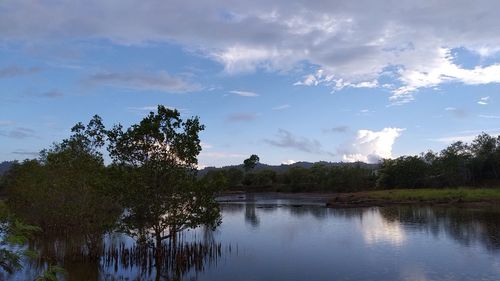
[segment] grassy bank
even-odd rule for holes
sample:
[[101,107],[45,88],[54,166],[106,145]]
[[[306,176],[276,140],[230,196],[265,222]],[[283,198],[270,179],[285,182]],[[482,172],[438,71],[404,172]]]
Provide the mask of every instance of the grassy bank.
[[364,195],[368,198],[401,201],[432,201],[436,200],[449,201],[453,201],[460,200],[465,202],[469,202],[489,200],[500,200],[500,188],[495,189],[491,188],[458,188],[456,189],[405,189],[387,190],[364,192]]
[[399,189],[389,190],[371,191],[352,193],[344,193],[328,201],[328,206],[335,207],[380,206],[394,204],[447,204],[451,205],[456,204],[478,204],[491,205],[500,204],[500,188],[458,188],[454,189]]

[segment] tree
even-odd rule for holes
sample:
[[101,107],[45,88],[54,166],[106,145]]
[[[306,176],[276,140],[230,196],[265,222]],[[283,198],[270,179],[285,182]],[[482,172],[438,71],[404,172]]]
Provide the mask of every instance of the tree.
[[499,163],[495,157],[495,153],[497,149],[497,139],[485,133],[482,133],[475,138],[470,146],[470,149],[474,157],[472,164],[473,171],[476,177],[482,179],[498,179],[500,171],[499,170]]
[[218,205],[214,197],[221,183],[218,177],[196,181],[197,155],[201,152],[200,140],[198,135],[204,128],[197,117],[182,120],[177,110],[171,110],[159,105],[156,113],[152,112],[139,123],[133,125],[124,131],[121,125],[117,125],[108,133],[109,141],[108,149],[112,158],[115,169],[119,171],[121,181],[116,187],[126,211],[122,219],[123,230],[150,246],[154,241],[157,262],[162,257],[162,241],[171,238],[175,242],[176,234],[184,230],[202,225],[214,227],[220,223],[220,213]]
[[435,167],[439,170],[443,182],[443,186],[464,186],[473,181],[470,166],[472,155],[470,152],[470,147],[465,143],[459,141],[453,143],[441,151]]
[[109,190],[110,183],[107,170],[100,150],[105,140],[105,129],[99,116],[95,116],[86,126],[81,123],[76,124],[72,129],[73,135],[48,149],[42,151],[39,159],[26,161],[13,167],[6,176],[5,183],[9,195],[8,203],[12,210],[26,222],[40,226],[46,234],[50,233],[52,237],[63,234],[81,235],[87,245],[89,257],[97,258],[102,241],[102,234],[111,229],[122,210],[116,203]]
[[258,156],[254,154],[253,154],[247,159],[245,159],[243,164],[244,166],[245,171],[247,171],[247,172],[255,168],[255,167],[260,160]]

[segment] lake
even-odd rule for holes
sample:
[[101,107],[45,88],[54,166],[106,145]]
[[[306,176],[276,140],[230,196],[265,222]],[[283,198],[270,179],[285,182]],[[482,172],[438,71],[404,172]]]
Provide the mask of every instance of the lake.
[[[292,197],[269,196],[256,194],[232,198],[222,203],[223,223],[214,231],[200,229],[184,233],[180,239],[186,243],[193,242],[209,246],[204,253],[203,261],[193,262],[180,273],[169,276],[173,280],[211,280],[218,281],[241,280],[245,281],[298,280],[368,280],[372,281],[405,280],[409,281],[452,280],[500,280],[500,209],[468,209],[407,206],[339,209],[325,208],[321,198],[300,199]],[[57,258],[68,271],[68,280],[155,280],[155,271],[125,262],[110,262],[103,259],[96,263],[70,262],[61,253]],[[26,262],[25,270],[13,276],[3,277],[9,280],[33,280],[40,268],[35,264]],[[131,245],[132,240],[120,234],[115,234],[104,238],[107,245]],[[59,242],[43,246],[63,252],[69,242]]]

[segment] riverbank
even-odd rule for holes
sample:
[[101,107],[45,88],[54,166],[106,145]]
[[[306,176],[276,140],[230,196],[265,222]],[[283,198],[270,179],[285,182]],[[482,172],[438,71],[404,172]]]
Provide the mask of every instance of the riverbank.
[[367,207],[411,204],[416,205],[431,205],[450,206],[473,207],[479,207],[500,206],[500,188],[459,188],[455,189],[402,189],[386,190],[368,191],[349,193],[291,193],[269,192],[228,192],[218,197],[219,202],[247,202],[278,199],[282,199],[294,202],[306,201],[332,208],[344,208]]
[[340,208],[382,206],[408,204],[431,205],[457,206],[472,207],[477,207],[500,206],[500,188],[458,188],[456,189],[401,189],[373,191],[350,193],[343,193],[336,195],[326,203],[327,207]]

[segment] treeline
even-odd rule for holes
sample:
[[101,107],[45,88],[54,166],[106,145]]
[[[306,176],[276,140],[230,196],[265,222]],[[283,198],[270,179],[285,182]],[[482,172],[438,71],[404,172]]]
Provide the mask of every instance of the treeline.
[[375,189],[413,188],[435,188],[475,186],[486,186],[491,187],[500,184],[500,136],[496,138],[484,133],[478,136],[469,144],[462,142],[456,142],[437,153],[431,151],[415,156],[404,156],[394,159],[384,159],[376,166],[368,166],[364,163],[359,163],[330,166],[320,163],[315,164],[309,168],[305,168],[298,166],[292,166],[282,174],[269,169],[260,170],[231,168],[227,169],[210,170],[204,177],[208,178],[222,176],[227,179],[227,188],[233,190],[256,191],[309,192],[351,192]]
[[419,188],[430,187],[435,188],[469,186],[494,186],[500,184],[500,135],[496,138],[485,133],[482,133],[473,140],[470,144],[458,141],[452,144],[438,153],[430,151],[417,156],[403,156],[392,160],[388,159],[383,160],[380,168],[378,172],[377,187],[386,188],[396,188],[400,187],[411,188]]
[[307,168],[298,166],[292,166],[283,173],[279,173],[269,169],[254,171],[245,171],[235,168],[212,170],[207,173],[204,178],[218,177],[223,176],[226,180],[227,184],[226,189],[233,190],[255,191],[262,192],[268,191],[285,192],[349,192],[372,189],[375,185],[377,179],[375,170],[363,166],[362,163],[351,165],[345,165],[329,166],[322,164],[314,164],[311,168]]

